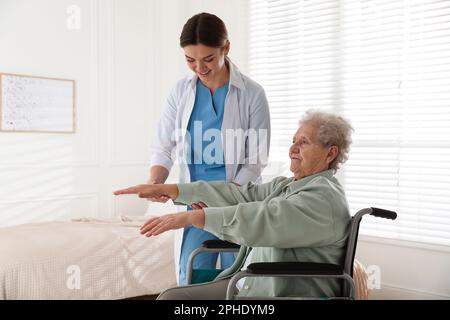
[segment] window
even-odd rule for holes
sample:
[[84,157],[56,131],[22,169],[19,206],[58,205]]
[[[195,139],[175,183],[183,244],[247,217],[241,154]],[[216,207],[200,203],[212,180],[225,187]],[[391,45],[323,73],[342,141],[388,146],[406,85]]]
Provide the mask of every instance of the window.
[[249,74],[265,88],[271,109],[272,125],[271,163],[286,162],[288,147],[303,112],[311,107],[339,112],[351,121],[355,130],[350,158],[339,174],[346,190],[352,213],[364,207],[376,206],[397,211],[399,215],[395,222],[366,218],[361,227],[361,234],[446,245],[450,245],[450,1],[348,0],[312,0],[308,1],[252,0],[249,5]]

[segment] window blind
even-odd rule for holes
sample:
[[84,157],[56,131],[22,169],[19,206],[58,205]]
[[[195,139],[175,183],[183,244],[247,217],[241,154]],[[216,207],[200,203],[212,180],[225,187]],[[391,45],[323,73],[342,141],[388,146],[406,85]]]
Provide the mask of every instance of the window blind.
[[345,187],[352,214],[363,207],[376,206],[399,212],[396,222],[368,217],[363,220],[360,233],[376,236],[445,245],[450,245],[450,1],[403,0],[344,0],[250,0],[249,7],[249,74],[265,88],[269,103],[272,120],[271,163],[280,163],[282,168],[287,168],[287,152],[300,117],[309,107],[339,112],[350,120],[355,130],[349,161],[341,168],[340,177]]

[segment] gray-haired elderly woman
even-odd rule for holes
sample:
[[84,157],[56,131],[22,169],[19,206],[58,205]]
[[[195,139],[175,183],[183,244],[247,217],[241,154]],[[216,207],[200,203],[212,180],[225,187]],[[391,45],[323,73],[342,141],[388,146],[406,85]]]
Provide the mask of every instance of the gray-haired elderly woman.
[[[344,259],[346,242],[348,234],[347,228],[351,219],[344,190],[334,175],[341,164],[347,160],[351,138],[352,126],[341,117],[330,113],[309,110],[300,122],[300,126],[294,137],[289,152],[291,162],[290,169],[294,176],[290,178],[278,177],[267,183],[259,185],[251,183],[239,187],[232,183],[220,182],[199,182],[175,185],[141,185],[118,191],[114,194],[137,194],[141,197],[148,198],[165,195],[173,199],[175,203],[186,204],[203,202],[208,206],[202,209],[162,216],[148,220],[141,228],[141,233],[147,236],[154,236],[171,229],[182,228],[190,224],[208,231],[225,240],[240,244],[241,248],[235,263],[229,268],[223,271],[213,282],[169,289],[162,293],[157,299],[224,299],[230,277],[250,263],[263,262],[306,261],[339,264]],[[330,297],[339,295],[339,284],[333,280],[292,278],[254,278],[250,277],[238,284],[239,296],[295,296]]]

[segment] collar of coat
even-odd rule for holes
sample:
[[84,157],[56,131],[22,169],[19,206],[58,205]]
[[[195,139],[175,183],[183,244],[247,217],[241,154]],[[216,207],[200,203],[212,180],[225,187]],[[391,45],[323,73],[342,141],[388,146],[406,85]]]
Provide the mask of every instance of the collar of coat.
[[320,176],[324,177],[329,180],[333,178],[334,174],[333,170],[329,168],[329,170],[322,171],[313,175],[308,176],[297,180],[294,179],[296,178],[291,178],[293,179],[291,183],[290,182],[288,186],[291,192],[294,192],[303,187],[315,178]]

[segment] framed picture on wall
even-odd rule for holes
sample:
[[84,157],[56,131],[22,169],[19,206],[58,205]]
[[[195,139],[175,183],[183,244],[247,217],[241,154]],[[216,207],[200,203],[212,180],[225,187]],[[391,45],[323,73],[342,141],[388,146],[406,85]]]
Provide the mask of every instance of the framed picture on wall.
[[4,73],[0,73],[0,131],[21,132],[45,132],[74,133],[76,129],[75,86],[75,80],[32,76]]

